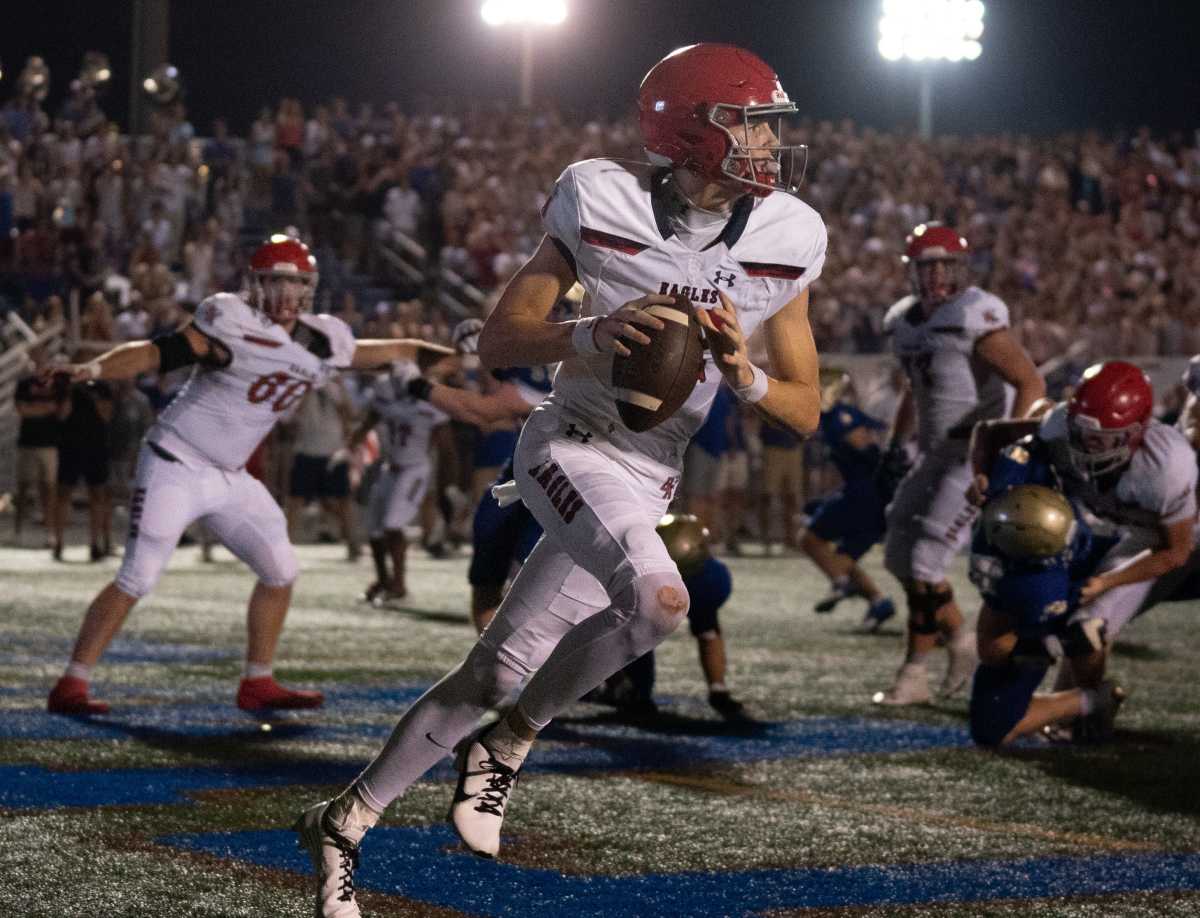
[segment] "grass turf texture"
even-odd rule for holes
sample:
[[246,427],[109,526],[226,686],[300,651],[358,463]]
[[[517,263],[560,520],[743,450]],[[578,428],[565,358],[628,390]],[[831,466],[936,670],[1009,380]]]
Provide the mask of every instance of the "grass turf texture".
[[[1089,889],[1088,859],[1200,850],[1200,690],[1191,677],[1200,637],[1193,625],[1196,604],[1166,604],[1132,624],[1111,668],[1131,692],[1114,745],[1092,748],[1026,747],[998,756],[961,744],[966,699],[922,708],[882,711],[867,700],[890,682],[902,650],[902,626],[890,621],[881,636],[854,635],[863,602],[847,601],[830,617],[810,612],[826,585],[801,559],[730,559],[735,593],[722,613],[733,688],[763,720],[805,726],[835,719],[960,733],[960,741],[915,750],[902,737],[884,749],[724,759],[613,771],[576,757],[595,736],[621,749],[624,740],[608,709],[578,704],[533,755],[571,766],[533,773],[520,786],[505,830],[504,866],[574,876],[631,878],[709,870],[728,875],[732,889],[753,871],[986,862],[1067,856],[1079,859],[1080,890]],[[251,576],[233,562],[201,566],[195,549],[182,549],[157,591],[137,608],[95,676],[96,693],[114,702],[116,723],[138,711],[168,711],[153,727],[82,738],[40,710],[68,652],[84,607],[115,566],[55,565],[39,552],[0,550],[4,595],[0,625],[0,765],[86,772],[102,784],[105,769],[199,769],[216,774],[247,767],[303,776],[303,783],[185,790],[175,802],[62,808],[54,805],[54,775],[38,776],[44,805],[13,807],[0,816],[0,902],[8,912],[31,916],[310,915],[308,882],[290,870],[245,857],[165,845],[161,838],[284,829],[303,805],[336,788],[375,752],[411,694],[455,664],[470,644],[464,559],[435,562],[413,551],[409,598],[402,610],[374,610],[354,602],[368,569],[340,562],[337,548],[303,547],[303,571],[279,655],[281,679],[325,689],[332,698],[325,711],[280,718],[269,733],[233,708]],[[754,908],[758,915],[1192,915],[1200,913],[1200,895],[1169,891],[969,902],[898,905],[865,901],[839,908]],[[694,640],[683,629],[659,651],[657,694],[667,713],[660,733],[645,723],[627,739],[645,745],[722,731],[705,705]],[[384,824],[400,832],[441,826],[452,787],[443,778],[420,783],[390,808]],[[361,896],[367,915],[452,915],[457,910],[377,892]],[[662,901],[660,914],[739,914],[723,904]],[[422,849],[457,871],[459,860],[436,832]],[[171,721],[195,703],[209,721],[200,732]],[[588,914],[585,896],[556,902],[545,914]],[[58,737],[17,734],[16,724],[62,726]],[[472,914],[521,914],[519,902],[492,903]],[[959,564],[953,581],[967,609],[975,604]],[[904,874],[895,875],[897,899],[904,900]]]

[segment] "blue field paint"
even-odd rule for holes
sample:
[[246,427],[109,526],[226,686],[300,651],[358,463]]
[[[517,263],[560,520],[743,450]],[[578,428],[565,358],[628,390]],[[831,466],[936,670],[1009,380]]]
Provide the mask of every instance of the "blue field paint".
[[166,804],[186,802],[188,792],[273,787],[299,785],[346,784],[361,771],[361,764],[314,762],[309,761],[267,766],[242,766],[118,769],[102,771],[54,771],[36,766],[0,766],[0,807],[14,809]]
[[[109,664],[162,663],[199,663],[220,662],[237,659],[241,656],[238,651],[231,649],[220,649],[205,645],[160,642],[128,637],[117,637],[105,654],[105,662]],[[47,662],[49,646],[30,647],[28,635],[16,635],[10,632],[0,632],[0,665],[23,665],[30,662],[43,663]],[[63,642],[54,657],[68,652],[69,644]],[[39,643],[48,645],[50,638],[41,635]]]
[[234,705],[235,680],[223,691],[212,689],[183,698],[178,690],[120,686],[108,691],[101,681],[95,695],[113,703],[109,715],[83,718],[48,714],[43,708],[7,710],[0,719],[0,739],[47,740],[111,739],[122,736],[168,738],[239,736],[257,734],[262,722],[269,722],[282,736],[302,730],[310,737],[328,741],[383,740],[391,733],[391,723],[378,723],[380,712],[395,712],[397,717],[423,692],[422,687],[402,686],[392,689],[340,686],[326,693],[326,708],[313,712],[275,712],[259,715],[242,712]]
[[[873,754],[962,746],[968,742],[964,730],[903,722],[829,718],[810,719],[761,725],[754,730],[723,734],[721,721],[685,721],[667,733],[608,721],[577,721],[548,728],[525,769],[526,773],[587,773],[648,770],[692,771],[699,767],[775,759]],[[366,762],[328,764],[305,758],[263,765],[53,772],[31,766],[0,764],[0,806],[19,809],[179,802],[187,790],[228,789],[345,782],[352,778]],[[383,741],[390,732],[390,725],[341,722],[356,705],[371,708],[381,700],[346,694],[332,708],[339,718],[331,721],[331,711],[296,714],[289,719],[273,721],[267,733],[259,721],[223,705],[199,704],[134,708],[122,715],[88,719],[65,718],[41,712],[5,712],[0,735],[68,739],[121,736],[160,743],[197,737],[225,737],[244,743],[249,758],[255,746],[267,747],[297,735],[309,741]],[[454,775],[447,758],[428,774],[432,780],[450,780]],[[406,704],[392,695],[388,700],[402,707]]]
[[[379,828],[368,835],[357,886],[481,916],[544,914],[574,918],[635,918],[652,915],[698,918],[747,915],[769,909],[925,904],[1200,890],[1200,854],[1139,854],[949,862],[901,865],[654,874],[627,877],[567,876],[551,871],[516,867],[445,850],[458,845],[455,835],[447,826],[411,828]],[[167,836],[160,843],[270,867],[310,873],[307,857],[295,848],[295,835],[280,830]]]
[[[579,706],[569,713],[587,712],[587,717],[567,717],[553,723],[542,735],[538,758],[549,768],[619,769],[682,766],[699,761],[736,762],[789,757],[880,753],[968,745],[966,730],[957,726],[933,726],[897,720],[821,717],[734,727],[705,713],[702,717],[690,716],[693,699],[669,699],[683,714],[667,712],[661,719],[634,725],[612,718],[611,709]],[[110,715],[78,719],[49,714],[41,706],[6,710],[0,720],[0,739],[89,740],[125,736],[190,737],[239,736],[257,732],[261,721],[303,732],[308,738],[325,742],[386,740],[394,724],[380,713],[399,715],[423,693],[425,686],[404,685],[389,687],[338,685],[326,690],[326,704],[322,710],[256,716],[239,711],[233,704],[234,681],[223,691],[216,687],[185,697],[167,687],[156,689],[121,686],[108,690],[101,680],[95,693],[113,704]]]

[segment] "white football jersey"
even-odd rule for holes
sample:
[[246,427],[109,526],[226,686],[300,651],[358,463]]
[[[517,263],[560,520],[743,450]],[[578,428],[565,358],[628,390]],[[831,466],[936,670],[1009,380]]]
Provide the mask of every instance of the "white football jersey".
[[1155,420],[1150,421],[1141,444],[1113,488],[1100,493],[1090,481],[1075,471],[1070,459],[1066,403],[1060,403],[1043,418],[1037,435],[1049,446],[1051,462],[1062,477],[1065,492],[1079,504],[1089,525],[1102,535],[1125,535],[1121,548],[1123,554],[1132,554],[1144,548],[1157,548],[1161,542],[1161,526],[1195,518],[1197,512],[1196,489],[1198,472],[1195,452],[1179,430]]
[[194,328],[222,344],[232,357],[224,368],[197,364],[183,389],[162,413],[147,438],[186,464],[236,470],[242,468],[256,448],[286,411],[296,406],[310,390],[324,386],[339,370],[350,365],[357,345],[350,328],[334,316],[302,314],[293,335],[233,294],[223,293],[206,298],[196,309]]
[[[813,209],[796,198],[779,192],[761,199],[748,195],[739,200],[718,236],[700,252],[687,247],[675,236],[668,214],[667,170],[647,164],[595,159],[572,164],[560,176],[543,210],[544,229],[574,268],[585,293],[582,316],[607,315],[642,295],[683,293],[704,309],[719,303],[718,288],[736,304],[742,329],[748,338],[760,324],[801,293],[821,273],[827,243],[825,224]],[[660,462],[677,465],[686,443],[702,423],[722,377],[707,354],[703,378],[682,408],[665,422],[642,434],[627,430],[620,419],[611,378],[612,354],[568,358],[561,363],[548,402],[585,422],[621,450],[636,450]]]
[[398,466],[410,467],[429,463],[430,439],[434,428],[449,421],[449,416],[430,403],[413,398],[403,391],[398,391],[394,378],[382,377],[374,388],[369,408],[381,417],[381,452],[388,462]]
[[1003,417],[1008,411],[1008,395],[1004,380],[974,353],[977,342],[990,333],[1009,327],[1008,307],[995,296],[972,285],[938,307],[925,319],[916,298],[910,295],[895,303],[884,316],[884,332],[892,337],[894,352],[902,363],[910,383],[917,421],[918,446],[922,452],[960,444],[964,454],[972,429],[977,421]]

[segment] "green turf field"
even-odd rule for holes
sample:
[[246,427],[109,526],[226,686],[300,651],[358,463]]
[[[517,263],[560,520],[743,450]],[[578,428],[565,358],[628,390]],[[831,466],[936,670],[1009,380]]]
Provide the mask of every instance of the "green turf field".
[[[488,863],[457,851],[443,822],[452,787],[445,767],[397,801],[364,843],[360,899],[366,915],[1200,915],[1200,690],[1193,675],[1200,645],[1197,604],[1166,605],[1132,624],[1118,646],[1113,671],[1130,692],[1113,745],[1089,748],[1030,746],[1001,755],[976,751],[965,741],[965,697],[925,708],[884,711],[869,705],[871,693],[888,685],[902,653],[901,626],[894,619],[878,637],[853,634],[864,604],[850,600],[828,617],[810,612],[825,584],[798,558],[730,558],[735,593],[722,614],[733,688],[763,723],[733,733],[707,708],[693,640],[684,628],[658,652],[659,720],[625,724],[608,708],[578,704],[537,745],[511,808],[500,862]],[[312,912],[303,859],[286,829],[302,806],[344,785],[381,745],[399,710],[465,653],[473,637],[466,613],[465,558],[437,562],[413,553],[408,608],[379,611],[354,602],[368,569],[341,562],[338,548],[301,547],[303,571],[279,656],[280,679],[326,691],[326,708],[262,723],[233,708],[251,576],[232,560],[201,566],[197,549],[182,549],[157,592],[137,609],[95,676],[95,693],[114,703],[112,714],[91,724],[44,714],[45,695],[62,668],[86,603],[115,570],[115,562],[53,564],[44,552],[0,548],[0,902],[5,914],[28,916],[304,916]],[[969,609],[975,605],[960,562],[954,580]],[[867,567],[888,583],[873,553]]]

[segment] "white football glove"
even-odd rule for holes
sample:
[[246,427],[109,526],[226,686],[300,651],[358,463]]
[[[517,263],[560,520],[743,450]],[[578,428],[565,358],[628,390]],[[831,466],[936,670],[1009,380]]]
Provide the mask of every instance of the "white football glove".
[[479,335],[484,323],[480,318],[469,318],[461,321],[454,327],[451,337],[452,343],[459,355],[468,355],[477,353]]
[[1194,395],[1200,396],[1200,354],[1191,358],[1183,376],[1182,382],[1189,392]]

